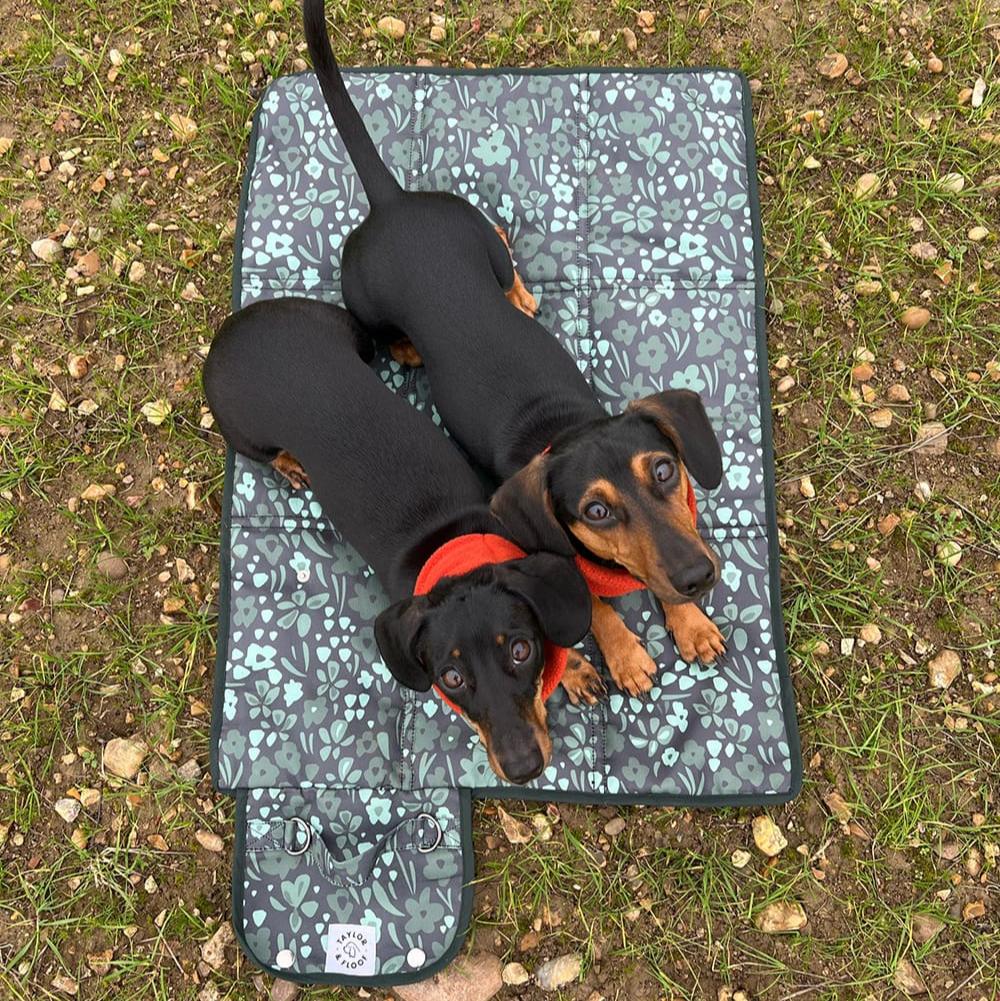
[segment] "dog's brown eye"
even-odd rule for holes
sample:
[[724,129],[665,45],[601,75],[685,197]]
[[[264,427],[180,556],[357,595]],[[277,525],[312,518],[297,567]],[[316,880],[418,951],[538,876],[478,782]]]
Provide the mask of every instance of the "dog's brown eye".
[[591,522],[598,523],[608,520],[610,516],[610,510],[603,502],[597,501],[593,501],[586,506],[584,510],[584,514],[587,520]]
[[456,668],[448,668],[440,675],[440,680],[443,685],[450,690],[457,690],[464,686],[464,680],[462,675]]
[[662,458],[655,461],[653,468],[653,475],[657,482],[664,483],[673,478],[676,467],[671,461]]
[[530,641],[523,639],[517,639],[511,642],[510,651],[512,660],[517,664],[523,664],[532,656],[533,647]]

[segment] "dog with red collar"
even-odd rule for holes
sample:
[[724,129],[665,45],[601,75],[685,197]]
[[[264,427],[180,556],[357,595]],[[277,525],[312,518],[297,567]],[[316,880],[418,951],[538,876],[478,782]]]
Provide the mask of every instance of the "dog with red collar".
[[399,362],[426,365],[436,406],[446,426],[474,461],[502,482],[492,506],[500,520],[525,549],[581,557],[613,585],[593,594],[593,632],[617,685],[635,695],[651,689],[657,666],[634,635],[601,597],[646,586],[657,596],[682,658],[712,661],[726,649],[720,631],[694,602],[716,583],[720,563],[698,533],[692,511],[692,477],[705,488],[716,488],[722,479],[721,450],[699,396],[689,391],[664,391],[635,402],[621,416],[607,416],[573,359],[533,317],[535,302],[516,275],[505,237],[472,204],[448,192],[404,191],[383,162],[349,96],[332,51],[321,0],[304,0],[305,36],[324,98],[370,202],[370,215],[347,237],[342,254],[342,283],[346,307],[387,344],[397,340],[393,353]]
[[604,690],[595,668],[567,648],[582,639],[590,627],[591,605],[587,585],[571,558],[548,553],[525,554],[490,510],[482,480],[430,419],[385,387],[363,357],[371,354],[371,342],[346,310],[314,300],[285,298],[254,304],[227,318],[212,343],[202,374],[206,396],[223,436],[234,449],[253,460],[271,463],[295,487],[310,486],[324,513],[374,570],[393,603],[377,616],[374,627],[378,648],[389,671],[404,686],[424,693],[434,687],[479,734],[494,772],[509,782],[526,783],[544,771],[551,752],[544,701],[560,682],[572,700],[594,703]]

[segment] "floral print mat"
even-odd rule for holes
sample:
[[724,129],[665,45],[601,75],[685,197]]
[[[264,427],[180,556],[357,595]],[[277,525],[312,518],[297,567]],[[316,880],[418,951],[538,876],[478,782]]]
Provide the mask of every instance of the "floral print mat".
[[[305,854],[291,856],[277,840],[236,859],[234,909],[241,938],[258,961],[284,976],[364,983],[428,975],[462,939],[436,912],[457,916],[465,897],[461,859],[412,866],[404,880],[382,854],[361,885],[328,886],[331,863],[377,844],[373,829],[445,812],[444,829],[462,828],[459,841],[435,849],[435,859],[469,840],[467,790],[484,795],[706,805],[781,801],[798,793],[801,768],[780,608],[763,307],[762,259],[748,86],[732,71],[570,70],[497,72],[422,70],[348,71],[347,84],[383,157],[407,188],[459,193],[509,231],[519,270],[540,302],[539,320],[571,353],[610,413],[649,393],[682,386],[700,392],[722,443],[725,474],[720,489],[698,497],[700,530],[723,560],[722,578],[704,605],[728,638],[729,654],[709,667],[682,662],[649,595],[638,591],[615,604],[661,666],[657,684],[645,700],[615,691],[597,707],[573,707],[558,690],[549,701],[553,754],[547,771],[528,787],[512,789],[495,778],[472,731],[436,697],[400,689],[379,660],[371,626],[387,600],[372,573],[306,492],[294,493],[269,468],[229,453],[223,517],[221,607],[212,743],[213,776],[218,788],[236,792],[240,843],[255,844],[253,832],[303,815],[316,835]],[[340,255],[344,240],[366,215],[367,203],[311,73],[276,80],[264,95],[255,120],[236,244],[233,308],[271,297],[302,294],[340,303]],[[344,941],[354,949],[375,949],[358,980],[324,954],[331,923],[378,925],[377,943]],[[374,364],[387,385],[436,417],[425,374],[379,356]],[[593,641],[584,642],[588,657],[603,668]]]

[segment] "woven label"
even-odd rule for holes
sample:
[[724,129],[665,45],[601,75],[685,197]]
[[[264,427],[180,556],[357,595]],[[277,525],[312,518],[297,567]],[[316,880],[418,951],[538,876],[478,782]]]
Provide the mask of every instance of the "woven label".
[[355,976],[373,976],[376,971],[376,953],[377,931],[374,927],[355,924],[330,924],[327,941],[325,972]]

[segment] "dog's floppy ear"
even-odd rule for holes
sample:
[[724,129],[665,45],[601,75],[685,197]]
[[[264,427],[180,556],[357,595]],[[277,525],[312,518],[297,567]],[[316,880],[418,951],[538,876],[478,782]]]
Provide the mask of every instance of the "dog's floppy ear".
[[536,457],[502,484],[493,495],[490,504],[491,511],[519,546],[529,552],[550,552],[572,557],[575,551],[565,531],[556,519],[548,486],[548,455],[543,454]]
[[521,597],[531,607],[546,637],[558,646],[568,647],[580,641],[590,628],[592,604],[588,587],[573,560],[548,553],[538,553],[500,565],[496,568],[496,578],[503,587]]
[[713,489],[721,483],[723,473],[721,450],[700,396],[691,390],[668,390],[630,403],[627,412],[643,416],[655,422],[662,434],[675,443],[687,468],[699,484],[707,489]]
[[428,603],[426,597],[411,597],[395,603],[379,614],[375,621],[374,628],[376,642],[384,662],[398,682],[408,688],[421,692],[429,691],[433,676],[418,656],[417,644],[424,622]]

